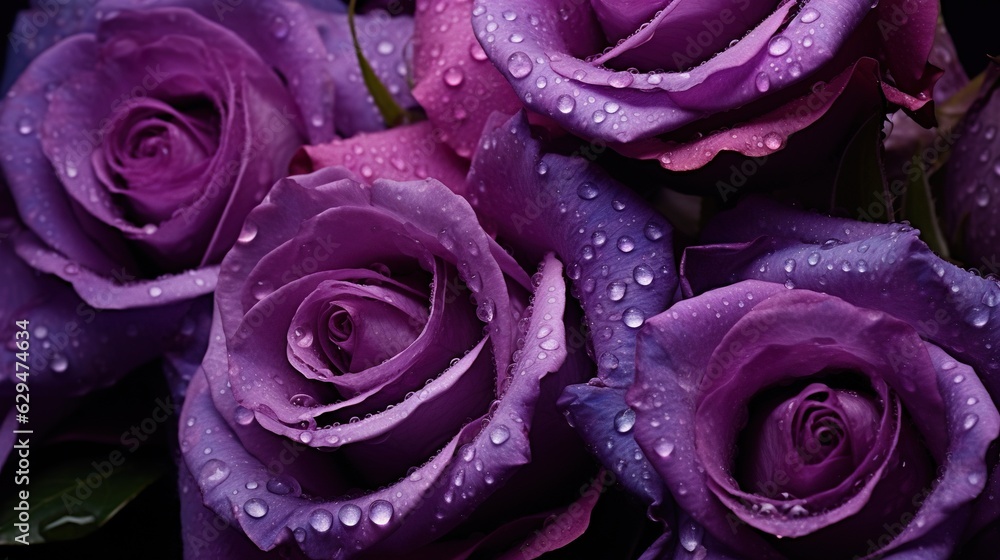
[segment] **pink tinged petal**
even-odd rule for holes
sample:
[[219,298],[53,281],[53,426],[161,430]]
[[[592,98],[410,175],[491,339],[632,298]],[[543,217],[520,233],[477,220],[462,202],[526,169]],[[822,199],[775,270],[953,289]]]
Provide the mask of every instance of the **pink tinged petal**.
[[[560,37],[533,26],[522,16],[509,23],[500,20],[497,12],[506,9],[518,14],[528,14],[529,7],[513,0],[495,8],[482,3],[483,15],[472,18],[477,34],[501,36],[515,31],[525,38],[520,44],[496,40],[487,51],[494,63],[503,70],[509,57],[521,52],[530,60],[542,59],[545,63],[533,64],[530,75],[517,70],[507,78],[518,91],[526,92],[536,78],[543,77],[551,83],[557,75],[561,82],[542,96],[534,95],[526,104],[537,112],[551,116],[572,132],[588,138],[599,138],[614,143],[628,142],[668,132],[707,116],[755,101],[815,73],[831,59],[870,10],[870,5],[861,1],[846,5],[825,6],[821,20],[797,17],[786,20],[795,3],[786,2],[739,42],[708,62],[687,72],[642,74],[636,75],[597,68],[566,53],[578,53],[559,41]],[[611,103],[623,110],[619,116],[609,119],[603,106]],[[500,26],[491,33],[486,29],[492,22]],[[814,46],[804,46],[807,37]],[[556,53],[548,64],[548,53]],[[574,35],[586,36],[586,30]]]
[[419,3],[415,18],[414,45],[414,82],[413,95],[425,110],[434,128],[441,135],[439,140],[445,142],[463,158],[470,158],[493,110],[513,115],[521,106],[520,100],[498,70],[490,63],[485,52],[475,37],[470,21],[473,4],[472,0],[459,0],[445,4],[443,10],[431,9],[430,3]]
[[452,152],[435,133],[436,129],[430,121],[393,128],[389,131],[359,134],[350,138],[337,140],[327,144],[304,146],[293,159],[291,169],[293,173],[308,173],[324,167],[346,167],[360,180],[370,184],[376,178],[406,181],[432,177],[442,182],[458,195],[465,192],[465,177],[469,165]]
[[[817,136],[811,129],[819,126],[837,132],[844,122],[862,122],[869,116],[881,110],[881,96],[878,89],[878,65],[873,59],[863,58],[839,74],[828,83],[818,82],[812,86],[809,92],[776,109],[738,124],[727,130],[714,131],[692,141],[684,142],[651,138],[626,144],[616,144],[613,148],[627,156],[642,159],[656,159],[662,167],[675,171],[692,171],[703,167],[725,151],[762,159],[795,143],[793,136]],[[738,187],[730,186],[719,194],[729,198]]]
[[[904,91],[924,91],[928,75],[936,72],[935,68],[928,63],[928,59],[931,55],[937,29],[939,16],[939,3],[932,0],[888,0],[878,4],[874,10],[879,34],[884,44],[883,49],[888,70],[898,88]],[[926,90],[923,97],[927,97]]]

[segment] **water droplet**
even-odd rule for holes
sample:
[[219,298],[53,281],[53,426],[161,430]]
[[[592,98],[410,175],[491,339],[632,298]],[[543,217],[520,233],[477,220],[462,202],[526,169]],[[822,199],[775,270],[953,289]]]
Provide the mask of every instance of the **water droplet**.
[[635,249],[635,245],[634,241],[631,237],[627,236],[621,236],[617,242],[617,246],[620,251],[624,253],[629,253]]
[[768,148],[772,150],[776,150],[781,147],[783,142],[781,137],[776,133],[771,132],[764,136],[764,143]]
[[623,211],[626,207],[626,206],[625,202],[616,199],[612,201],[612,208],[617,211]]
[[619,281],[615,281],[608,284],[607,289],[607,294],[609,299],[616,302],[623,299],[627,290],[627,285],[623,282]]
[[376,48],[377,52],[382,55],[391,55],[394,51],[394,46],[391,42],[387,41],[382,41],[378,43]]
[[488,323],[493,320],[495,312],[495,304],[491,298],[483,298],[477,306],[476,315],[482,321]]
[[161,296],[163,292],[161,288],[156,286],[154,286],[149,288],[148,293],[151,297],[157,297]]
[[799,64],[795,63],[788,67],[788,72],[791,78],[798,78],[802,73],[802,68]]
[[280,495],[297,494],[301,491],[298,482],[293,478],[286,476],[280,476],[269,479],[266,485],[266,489],[273,494]]
[[18,132],[22,135],[26,135],[31,134],[34,130],[31,120],[30,121],[27,117],[23,117],[17,121],[17,128]]
[[238,238],[238,242],[243,243],[248,243],[252,241],[256,236],[258,232],[257,226],[252,222],[248,220],[245,224]]
[[541,343],[540,346],[543,349],[551,351],[558,349],[559,345],[558,341],[554,339],[548,339]]
[[531,73],[533,68],[533,64],[529,56],[523,52],[517,51],[510,55],[507,61],[507,68],[512,77],[516,79],[522,79]]
[[614,426],[616,431],[620,433],[627,433],[631,431],[635,423],[636,417],[635,411],[629,407],[617,413],[614,419]]
[[768,46],[768,52],[773,56],[780,56],[788,52],[792,45],[792,42],[786,37],[779,35],[771,39]]
[[388,523],[392,518],[392,504],[384,500],[375,500],[368,509],[368,519],[371,519],[372,523],[380,526]]
[[644,286],[648,286],[653,282],[654,276],[652,268],[646,265],[639,265],[633,269],[633,277],[637,284]]
[[577,192],[579,197],[585,200],[592,200],[598,196],[599,192],[598,188],[591,182],[584,182],[579,185]]
[[679,541],[683,548],[689,552],[694,552],[700,544],[703,536],[704,529],[692,520],[688,520],[680,526]]
[[613,114],[617,113],[620,108],[620,106],[618,103],[611,101],[604,103],[604,110],[609,114]]
[[644,231],[645,236],[651,241],[656,241],[660,239],[664,236],[664,230],[659,224],[652,222],[646,224]]
[[610,352],[604,352],[600,357],[598,362],[599,366],[602,370],[616,370],[619,366],[619,361],[616,355]]
[[976,191],[975,200],[976,204],[980,207],[985,207],[989,204],[990,200],[990,194],[984,184]]
[[474,42],[470,47],[470,55],[474,60],[479,61],[485,61],[488,57],[484,50],[478,42]]
[[606,120],[607,116],[603,111],[598,110],[593,113],[592,120],[596,123],[600,124]]
[[963,421],[963,428],[966,430],[970,430],[977,424],[979,417],[975,414],[970,414],[966,415]]
[[205,463],[201,470],[201,482],[209,488],[215,487],[226,479],[229,475],[231,471],[227,464],[217,459],[211,459]]
[[625,325],[631,328],[638,328],[642,326],[645,318],[643,312],[639,309],[634,307],[630,307],[623,313],[622,318]]
[[601,247],[605,244],[607,240],[607,236],[605,231],[601,230],[597,230],[591,236],[593,244],[597,247]]
[[790,273],[794,271],[796,263],[794,259],[787,259],[784,264],[784,270],[788,273]]
[[988,323],[990,315],[989,309],[982,307],[976,306],[970,309],[968,319],[970,324],[978,328],[982,328]]
[[289,30],[289,26],[287,20],[281,16],[277,16],[272,20],[271,27],[272,34],[276,39],[283,40],[288,36]]
[[74,163],[66,160],[65,167],[65,172],[68,178],[75,178],[78,174],[78,169]]
[[624,88],[629,86],[633,83],[634,79],[633,75],[631,73],[624,71],[612,73],[608,78],[608,84],[615,88]]
[[245,488],[249,490],[254,490],[258,488],[258,483],[255,481],[250,481],[245,484]]
[[492,429],[489,435],[490,441],[495,445],[500,445],[504,443],[509,439],[510,435],[509,429],[505,425],[501,424]]
[[820,17],[819,11],[813,8],[808,8],[803,10],[800,16],[800,20],[804,23],[810,23],[816,20]]
[[339,521],[346,527],[353,527],[359,523],[362,513],[361,508],[353,504],[346,504],[339,509],[338,516]]
[[562,95],[557,98],[556,106],[559,112],[566,114],[571,113],[574,109],[576,104],[574,99],[567,95]]
[[244,503],[244,511],[250,516],[254,518],[259,518],[264,517],[267,513],[269,508],[266,502],[258,498],[252,498]]
[[52,359],[51,366],[51,370],[57,373],[61,373],[65,372],[68,368],[68,360],[64,355],[60,354],[56,354]]
[[238,406],[235,411],[235,421],[239,424],[245,426],[250,424],[254,419],[254,413],[250,410],[242,406]]
[[462,84],[464,77],[464,73],[457,65],[449,68],[444,72],[443,79],[448,86],[457,87]]
[[811,47],[814,43],[814,39],[810,36],[808,36],[803,39],[802,43],[803,47],[807,48]]
[[755,80],[755,84],[758,90],[763,93],[768,91],[770,87],[770,80],[766,73],[760,72],[757,76]]
[[654,451],[662,458],[668,458],[673,452],[675,447],[673,443],[669,441],[664,438],[658,438],[654,444]]

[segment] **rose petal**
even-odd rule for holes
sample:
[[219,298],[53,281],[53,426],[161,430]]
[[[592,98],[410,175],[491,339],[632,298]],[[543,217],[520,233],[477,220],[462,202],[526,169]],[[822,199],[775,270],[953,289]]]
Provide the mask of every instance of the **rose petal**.
[[321,145],[304,146],[293,159],[290,170],[295,173],[308,173],[324,167],[344,167],[351,170],[360,180],[370,183],[375,177],[400,181],[422,179],[432,177],[442,182],[458,195],[466,192],[465,177],[469,166],[446,147],[441,145],[441,139],[435,136],[435,126],[429,121],[398,127],[382,132],[363,134]]
[[[485,217],[498,225],[500,237],[515,240],[526,258],[533,259],[543,251],[554,249],[568,264],[567,271],[584,309],[597,362],[599,380],[587,386],[571,387],[562,403],[578,420],[577,424],[606,467],[617,470],[622,462],[637,475],[647,469],[644,459],[634,459],[637,451],[629,433],[616,431],[614,417],[626,409],[620,390],[604,390],[599,387],[622,389],[633,380],[633,339],[642,319],[664,310],[675,288],[670,225],[631,191],[606,177],[582,159],[542,153],[540,144],[529,135],[525,117],[520,114],[484,137],[469,174],[470,196]],[[623,477],[636,493],[656,500],[661,493],[640,477]],[[617,442],[607,448],[608,439]]]
[[790,209],[761,198],[750,198],[710,225],[705,232],[705,242],[730,244],[687,249],[682,265],[682,284],[685,294],[700,293],[723,284],[751,278],[831,294],[860,307],[885,311],[910,324],[921,334],[979,372],[991,395],[1000,396],[1000,347],[994,343],[1000,335],[997,306],[1000,302],[1000,285],[956,267],[935,256],[918,237],[918,232],[907,226],[866,223],[827,217]]
[[[470,21],[473,4],[472,0],[458,0],[439,5],[443,9],[429,9],[431,4],[419,3],[415,17],[414,42],[414,80],[413,95],[427,113],[431,123],[441,136],[436,140],[445,142],[464,158],[471,157],[492,111],[499,111],[509,114],[515,113],[521,105],[515,93],[489,61],[483,49],[476,40]],[[441,40],[445,31],[448,40]]]
[[[336,112],[328,115],[319,113],[306,116],[318,123],[328,119],[333,120],[340,136],[349,137],[361,133],[381,130],[387,127],[378,108],[364,84],[346,13],[331,12],[328,4],[309,11],[312,25],[317,28],[326,48],[329,72],[335,80],[333,89]],[[399,4],[388,6],[393,13],[378,10],[356,14],[355,21],[359,46],[373,71],[400,107],[407,109],[415,107],[416,103],[410,93],[407,50],[406,44],[413,33],[414,19],[397,13],[401,10]]]

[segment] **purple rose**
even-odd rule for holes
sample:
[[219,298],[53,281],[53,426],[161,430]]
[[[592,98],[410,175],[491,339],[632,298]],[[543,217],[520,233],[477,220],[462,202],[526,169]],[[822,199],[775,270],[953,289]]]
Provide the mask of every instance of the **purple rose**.
[[[285,175],[290,154],[305,141],[329,142],[336,132],[345,135],[384,127],[378,110],[364,87],[343,4],[288,1],[204,2],[200,0],[75,0],[53,4],[41,3],[20,14],[11,32],[11,55],[5,70],[5,82],[14,82],[2,121],[18,133],[1,139],[12,155],[3,165],[26,223],[39,239],[26,239],[18,251],[41,270],[63,276],[95,307],[133,307],[186,299],[212,291],[219,259],[233,242],[247,211],[258,203],[275,179]],[[413,106],[406,82],[405,42],[411,33],[413,19],[373,8],[356,18],[360,43],[374,71],[403,106]],[[43,190],[33,187],[38,177],[44,178]]]
[[996,518],[985,504],[997,494],[995,451],[987,451],[1000,432],[998,350],[1000,285],[950,265],[932,254],[913,229],[895,224],[874,224],[822,217],[753,199],[708,225],[704,245],[687,248],[681,268],[684,299],[645,324],[636,347],[637,375],[627,397],[636,414],[635,437],[679,505],[694,521],[679,534],[680,546],[724,555],[734,551],[755,557],[892,558],[948,558],[968,538]]
[[477,1],[472,12],[472,27],[487,56],[505,77],[526,107],[555,121],[579,137],[604,142],[629,157],[657,160],[664,168],[680,171],[699,169],[724,151],[762,158],[795,143],[791,136],[807,130],[845,133],[844,122],[863,122],[887,100],[913,111],[926,104],[937,70],[926,63],[934,37],[937,3],[930,0],[868,2],[728,0],[697,1],[613,2],[604,0],[532,2],[527,0]]
[[[309,558],[420,554],[433,558],[455,557],[477,550],[526,550],[535,555],[573,540],[586,527],[596,494],[576,494],[595,469],[554,403],[566,384],[584,381],[591,367],[572,336],[574,312],[567,308],[561,263],[551,255],[540,256],[541,269],[533,278],[483,230],[469,203],[435,180],[360,184],[344,169],[328,168],[280,181],[247,220],[238,243],[222,262],[210,348],[188,391],[179,434],[185,461],[206,504],[231,530],[226,538],[243,533],[262,550],[296,546]],[[212,557],[225,541],[190,541],[190,557]],[[211,516],[194,507],[185,523],[187,534],[198,535]],[[548,514],[566,512],[554,535],[534,536]]]

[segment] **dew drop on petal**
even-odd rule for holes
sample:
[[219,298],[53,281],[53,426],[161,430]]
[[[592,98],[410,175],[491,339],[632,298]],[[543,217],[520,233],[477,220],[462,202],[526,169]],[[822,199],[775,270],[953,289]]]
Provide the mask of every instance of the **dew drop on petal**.
[[388,524],[394,512],[394,509],[391,503],[385,500],[374,500],[369,508],[368,516],[372,523],[381,526]]
[[622,314],[622,319],[625,325],[631,328],[638,328],[642,326],[645,320],[644,313],[636,307],[630,307]]
[[516,51],[509,56],[507,62],[507,68],[512,77],[516,79],[522,79],[531,73],[533,68],[533,64],[529,56],[523,52],[519,51]]
[[339,509],[338,518],[342,525],[349,527],[357,525],[360,520],[362,513],[361,508],[353,504],[346,504]]
[[654,451],[662,458],[666,458],[670,456],[674,450],[674,444],[664,438],[658,438],[654,444]]
[[268,513],[269,508],[266,502],[258,498],[252,498],[244,503],[244,510],[250,517],[257,518],[263,517]]
[[565,114],[569,114],[574,110],[576,103],[574,99],[568,95],[560,95],[556,101],[556,106],[559,112]]
[[768,46],[768,52],[773,56],[780,56],[788,52],[792,45],[791,40],[784,36],[778,35],[771,39]]
[[614,419],[614,426],[616,431],[620,433],[627,433],[631,431],[635,423],[636,417],[635,411],[631,408],[627,408],[617,413]]
[[500,424],[492,429],[489,435],[490,441],[495,445],[501,445],[509,439],[510,435],[509,429],[504,425]]

